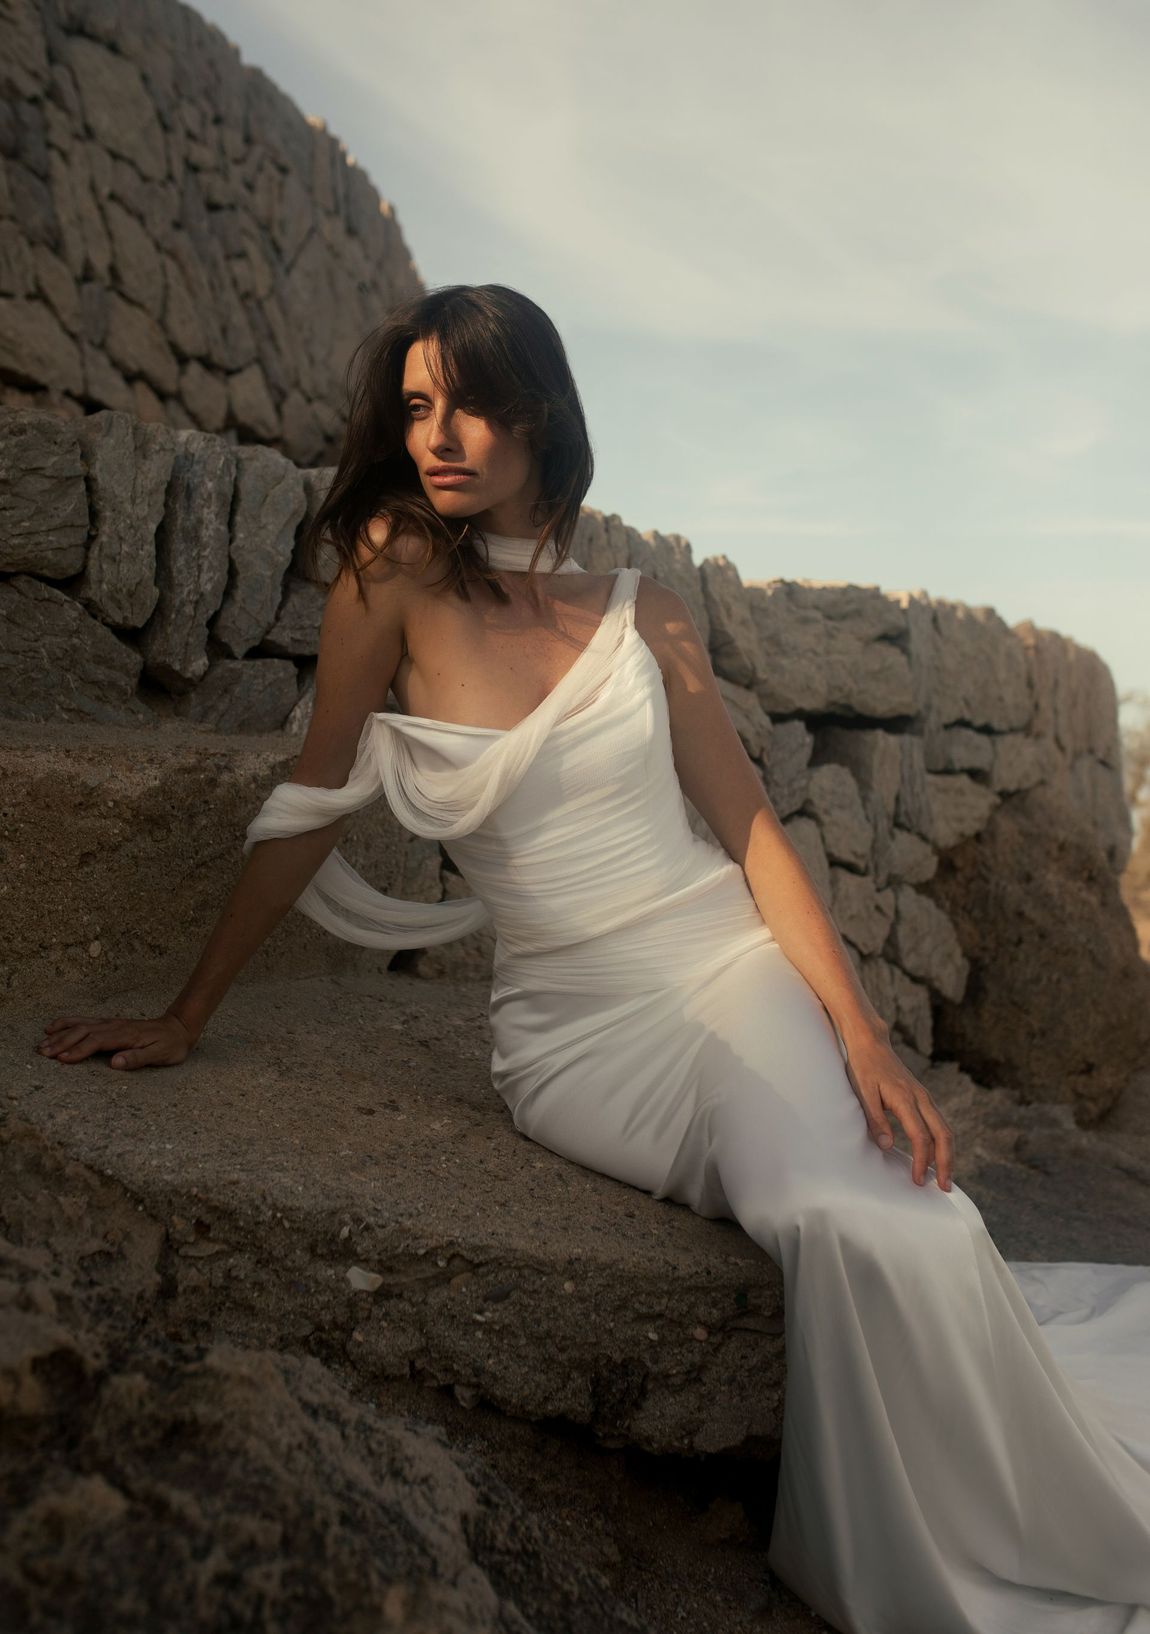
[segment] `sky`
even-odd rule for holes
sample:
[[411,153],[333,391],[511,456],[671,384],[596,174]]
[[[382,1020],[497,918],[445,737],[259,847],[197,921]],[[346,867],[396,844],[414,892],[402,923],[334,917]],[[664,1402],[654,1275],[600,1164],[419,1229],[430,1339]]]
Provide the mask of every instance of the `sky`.
[[204,0],[195,8],[310,115],[321,117],[390,204],[424,285],[501,282],[525,292],[551,315],[566,345],[590,428],[597,473],[584,502],[637,528],[687,536],[696,561],[724,552],[745,579],[803,578],[918,589],[1063,632],[1103,656],[1121,693],[1150,693],[1150,11],[1148,0],[613,0],[441,0],[432,8],[385,0]]

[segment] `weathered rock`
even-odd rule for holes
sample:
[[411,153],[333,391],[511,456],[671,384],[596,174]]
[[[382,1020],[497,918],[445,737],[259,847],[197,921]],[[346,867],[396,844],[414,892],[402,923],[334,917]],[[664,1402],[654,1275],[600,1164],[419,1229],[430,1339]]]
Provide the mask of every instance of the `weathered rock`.
[[76,395],[83,389],[84,374],[80,349],[48,305],[38,300],[0,297],[0,368],[8,378],[27,385],[40,384]]
[[[442,984],[391,973],[374,978],[242,984],[186,1062],[163,1072],[164,1094],[149,1100],[148,1139],[141,1142],[134,1081],[92,1109],[92,1085],[112,1076],[102,1060],[69,1066],[41,1058],[37,1096],[20,1098],[68,1157],[104,1173],[172,1231],[164,1325],[266,1348],[307,1347],[309,1336],[367,1391],[418,1377],[458,1388],[517,1420],[568,1419],[605,1444],[690,1456],[727,1451],[768,1458],[779,1445],[785,1354],[781,1273],[734,1222],[664,1207],[515,1135],[506,1109],[491,1089],[487,983],[459,983],[449,1004]],[[152,982],[116,996],[129,1013],[154,1014],[171,996]],[[352,1266],[382,1279],[373,1292],[356,1292],[347,1279]],[[3,1064],[16,1048],[8,1035],[0,1043]]]
[[298,700],[298,678],[294,664],[288,659],[267,658],[254,660],[224,659],[213,663],[204,678],[188,693],[176,700],[175,713],[180,717],[223,733],[266,733],[282,729]]
[[991,606],[973,607],[940,598],[930,598],[923,591],[889,592],[890,601],[901,608],[905,617],[912,682],[914,721],[927,737],[933,751],[939,733],[952,726],[1000,732],[1027,728],[1031,714],[1031,700],[1024,646]]
[[926,773],[931,815],[930,832],[935,845],[941,850],[946,850],[963,839],[978,832],[985,824],[1001,799],[995,792],[963,772]]
[[769,748],[765,758],[765,782],[768,794],[777,816],[783,820],[800,810],[805,800],[810,776],[809,767],[814,741],[813,735],[804,723],[798,719],[772,723]]
[[845,766],[852,772],[880,843],[889,844],[889,831],[895,824],[934,843],[934,819],[930,801],[922,738],[910,732],[890,732],[881,728],[851,727],[829,724],[816,728],[814,758],[817,764],[833,763]]
[[1033,704],[1028,730],[1036,737],[1051,737],[1068,760],[1087,752],[1113,768],[1121,763],[1121,744],[1118,723],[1116,690],[1110,670],[1096,652],[1059,633],[1036,626],[1031,620],[1024,620],[1014,626],[1029,678]]
[[156,533],[164,514],[165,498],[176,451],[174,435],[164,426],[146,425],[125,413],[101,411],[77,423],[86,466],[92,517],[92,534],[83,573],[75,592],[81,602],[106,624],[131,630],[145,625],[155,608],[160,594],[156,581]]
[[136,399],[134,392],[121,371],[99,350],[87,340],[80,341],[84,379],[84,394],[89,403],[134,415]]
[[139,654],[89,615],[73,598],[38,579],[20,573],[0,583],[0,712],[10,720],[52,722],[83,721],[147,725],[153,717],[133,694],[141,666]]
[[768,713],[840,714],[887,718],[909,715],[912,707],[911,675],[906,655],[897,642],[905,638],[905,615],[876,587],[776,579],[746,581],[746,590],[761,652],[762,676],[755,686]]
[[873,836],[871,824],[864,809],[857,783],[849,770],[839,765],[825,764],[812,769],[803,811],[817,820],[829,861],[861,871],[865,869],[871,854]]
[[129,160],[143,177],[153,179],[163,178],[167,170],[164,134],[155,105],[134,62],[125,56],[84,35],[78,33],[65,39],[65,60],[72,71],[89,131],[106,149]]
[[88,506],[76,422],[61,420],[57,415],[0,408],[0,571],[7,573],[28,572],[52,579],[65,579],[83,567],[88,531]]
[[4,88],[7,95],[24,98],[39,96],[47,90],[51,77],[48,49],[43,16],[29,0],[7,7],[0,25],[2,31]]
[[[0,294],[25,298],[34,294],[38,283],[37,262],[38,251],[46,251],[46,245],[30,243],[16,224],[10,220],[0,220]],[[5,196],[7,184],[7,171],[0,172],[0,212],[6,215],[9,206]]]
[[918,836],[896,826],[892,831],[888,857],[889,877],[913,884],[922,883],[934,876],[938,865],[938,856],[934,849]]
[[275,621],[283,594],[284,577],[293,554],[296,529],[306,509],[305,487],[298,469],[272,449],[255,446],[236,449],[235,491],[231,517],[229,580],[223,603],[212,625],[212,632],[228,654],[238,659],[259,643]]
[[335,473],[335,466],[323,467],[303,467],[300,472],[304,485],[306,511],[298,529],[296,546],[292,562],[292,573],[326,588],[332,581],[338,566],[338,556],[330,543],[325,539],[316,553],[310,553],[307,548],[307,532],[328,492]]
[[924,756],[927,772],[962,772],[989,773],[994,759],[994,738],[992,734],[961,725],[952,725],[934,729],[924,734]]
[[741,578],[735,565],[725,554],[704,559],[699,566],[699,579],[710,629],[710,657],[716,674],[744,688],[752,688],[760,675],[762,663],[758,637]]
[[225,442],[200,431],[178,431],[174,433],[176,448],[164,516],[156,537],[159,604],[142,633],[140,645],[148,674],[174,694],[186,691],[206,674],[208,621],[220,606],[227,583],[229,556],[229,514],[234,484],[235,455]]
[[[180,398],[197,426],[203,430],[216,432],[222,430],[226,423],[228,402],[227,387],[193,357],[185,364],[181,373],[179,389]],[[169,302],[177,298],[172,292],[172,277],[168,276]],[[181,276],[177,267],[169,262],[177,281]]]
[[258,362],[253,362],[228,377],[227,387],[232,420],[243,436],[269,443],[278,440],[281,430],[280,423],[265,375]]
[[105,345],[109,358],[127,376],[138,374],[159,393],[175,393],[179,383],[179,362],[160,323],[149,312],[111,291],[107,303],[108,322]]
[[918,1055],[929,1061],[932,1048],[932,1015],[930,993],[925,985],[915,981],[897,966],[880,956],[863,956],[855,952],[854,963],[865,991],[881,1017],[899,1038],[907,1041]]
[[608,527],[608,520],[604,514],[589,507],[583,506],[576,524],[571,550],[572,558],[589,572],[607,572],[626,564],[626,542],[621,521],[617,516],[611,519],[623,536],[622,549],[616,549],[615,529]]
[[991,606],[970,606],[937,598],[933,603],[933,617],[938,636],[932,680],[932,697],[938,701],[942,725],[957,723],[1000,732],[1028,727],[1033,709],[1023,645]]
[[1044,773],[1043,757],[1040,750],[1040,741],[1024,732],[1010,732],[994,735],[991,740],[992,758],[989,780],[990,785],[997,793],[1004,794],[1030,787],[1042,780]]
[[162,318],[164,279],[161,257],[151,236],[139,219],[113,197],[104,203],[104,215],[110,237],[115,280],[120,291],[132,302],[158,320]]
[[262,651],[287,656],[308,656],[318,653],[320,628],[326,600],[326,591],[317,584],[289,572],[286,578],[283,599],[272,625],[259,644]]
[[1091,823],[1097,840],[1113,871],[1119,875],[1129,860],[1133,842],[1133,818],[1125,793],[1121,768],[1105,764],[1090,752],[1075,757],[1063,778],[1051,778],[1046,785],[1069,799],[1070,804]]
[[894,917],[896,893],[890,888],[878,889],[870,875],[861,875],[839,866],[830,868],[832,914],[840,934],[864,954],[876,954],[882,951]]
[[[105,289],[105,313],[110,296],[111,244],[97,195],[106,191],[107,175],[101,160],[104,156],[104,149],[80,140],[62,152],[50,151],[49,168],[53,203],[59,227],[60,246],[66,262],[75,278],[89,277]],[[102,340],[107,338],[106,314]]]
[[1112,1106],[1150,1045],[1150,973],[1138,955],[1137,938],[1113,872],[1088,822],[1048,789],[1038,787],[1005,799],[982,830],[945,854],[928,890],[953,922],[972,973],[964,992],[938,1007],[935,1018],[937,1047],[980,1079],[1014,1090],[1023,1100],[1069,1100],[1080,1123],[1093,1122]]
[[[16,273],[0,282],[0,400],[16,406],[24,389],[43,394],[46,407],[131,409],[141,420],[265,440],[299,463],[331,458],[339,447],[347,411],[346,370],[356,346],[383,312],[423,289],[393,213],[334,134],[315,128],[208,23],[176,6],[152,7],[146,30],[115,8],[95,19],[71,6],[52,13],[51,27],[26,0],[0,18],[0,55],[11,114],[0,175],[1,259]],[[102,293],[99,323],[84,294],[85,287]]]
[[895,1024],[904,1037],[929,1060],[933,1049],[933,1018],[931,993],[926,984],[915,980],[897,965],[892,965],[891,970],[896,1009]]
[[[73,1161],[24,1125],[0,1135],[0,1304],[6,1341],[0,1399],[7,1430],[0,1466],[4,1506],[4,1595],[24,1628],[186,1626],[189,1604],[200,1627],[223,1628],[254,1613],[262,1629],[287,1633],[312,1606],[341,1628],[373,1626],[485,1634],[529,1628],[640,1634],[646,1626],[617,1600],[602,1575],[579,1560],[553,1522],[544,1522],[477,1452],[455,1448],[444,1428],[410,1413],[386,1413],[359,1399],[315,1356],[252,1348],[221,1338],[192,1344],[176,1335],[182,1318],[164,1305],[164,1283],[190,1291],[218,1274],[222,1260],[242,1279],[244,1249],[201,1234],[204,1205],[194,1201],[190,1219],[155,1219],[115,1182]],[[370,1300],[346,1297],[347,1314],[371,1323]],[[205,1558],[232,1569],[202,1570]]]
[[920,978],[941,994],[956,1002],[963,997],[969,972],[969,967],[952,922],[935,900],[922,894],[909,884],[901,881],[893,891],[895,909],[888,953],[907,975]]
[[293,458],[305,465],[310,465],[321,456],[326,441],[322,417],[316,411],[315,407],[305,399],[299,391],[293,388],[288,391],[280,410],[283,447],[291,452]]
[[876,806],[889,824],[893,824],[900,809],[900,792],[902,780],[902,762],[901,735],[878,728],[850,728],[820,724],[814,736],[814,756],[817,763],[841,765],[850,770],[863,796],[876,796]]

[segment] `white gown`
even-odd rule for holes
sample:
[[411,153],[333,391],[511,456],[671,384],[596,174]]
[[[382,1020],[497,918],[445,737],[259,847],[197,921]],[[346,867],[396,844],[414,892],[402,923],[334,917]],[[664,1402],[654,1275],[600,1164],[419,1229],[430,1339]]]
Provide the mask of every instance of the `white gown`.
[[[366,719],[355,765],[343,789],[279,784],[249,827],[246,843],[317,827],[382,795],[412,833],[442,842],[475,896],[439,904],[404,903],[375,893],[334,850],[296,905],[337,934],[375,948],[430,946],[491,922],[496,934],[491,1006],[493,1082],[519,1130],[562,1156],[707,1216],[735,1219],[781,1268],[786,1282],[786,1385],[776,1514],[767,1559],[775,1574],[842,1634],[1150,1634],[1150,1266],[1004,1261],[962,1186],[914,1185],[906,1154],[874,1145],[846,1074],[841,1040],[820,1000],[765,927],[739,864],[691,830],[675,770],[661,670],[633,622],[638,570],[621,568],[597,633],[550,695],[512,730],[463,726],[387,711]],[[493,566],[523,566],[521,542],[488,538]]]

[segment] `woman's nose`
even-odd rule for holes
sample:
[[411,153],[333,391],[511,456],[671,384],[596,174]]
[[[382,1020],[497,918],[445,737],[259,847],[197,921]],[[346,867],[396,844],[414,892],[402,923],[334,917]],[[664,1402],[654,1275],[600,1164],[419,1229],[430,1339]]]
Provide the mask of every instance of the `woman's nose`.
[[450,414],[433,421],[430,443],[433,452],[441,453],[459,449],[460,444],[454,425],[454,416]]

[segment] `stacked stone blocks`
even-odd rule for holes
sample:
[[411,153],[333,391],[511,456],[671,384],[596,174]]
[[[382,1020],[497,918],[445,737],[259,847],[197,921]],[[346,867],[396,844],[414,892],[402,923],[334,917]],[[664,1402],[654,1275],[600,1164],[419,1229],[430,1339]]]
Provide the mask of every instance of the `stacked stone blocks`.
[[108,407],[150,423],[222,434],[235,443],[267,443],[303,466],[334,456],[346,420],[345,370],[356,346],[396,304],[424,289],[391,209],[322,120],[305,117],[260,70],[243,64],[235,47],[190,7],[137,0],[10,0],[0,16],[0,403],[78,417]]

